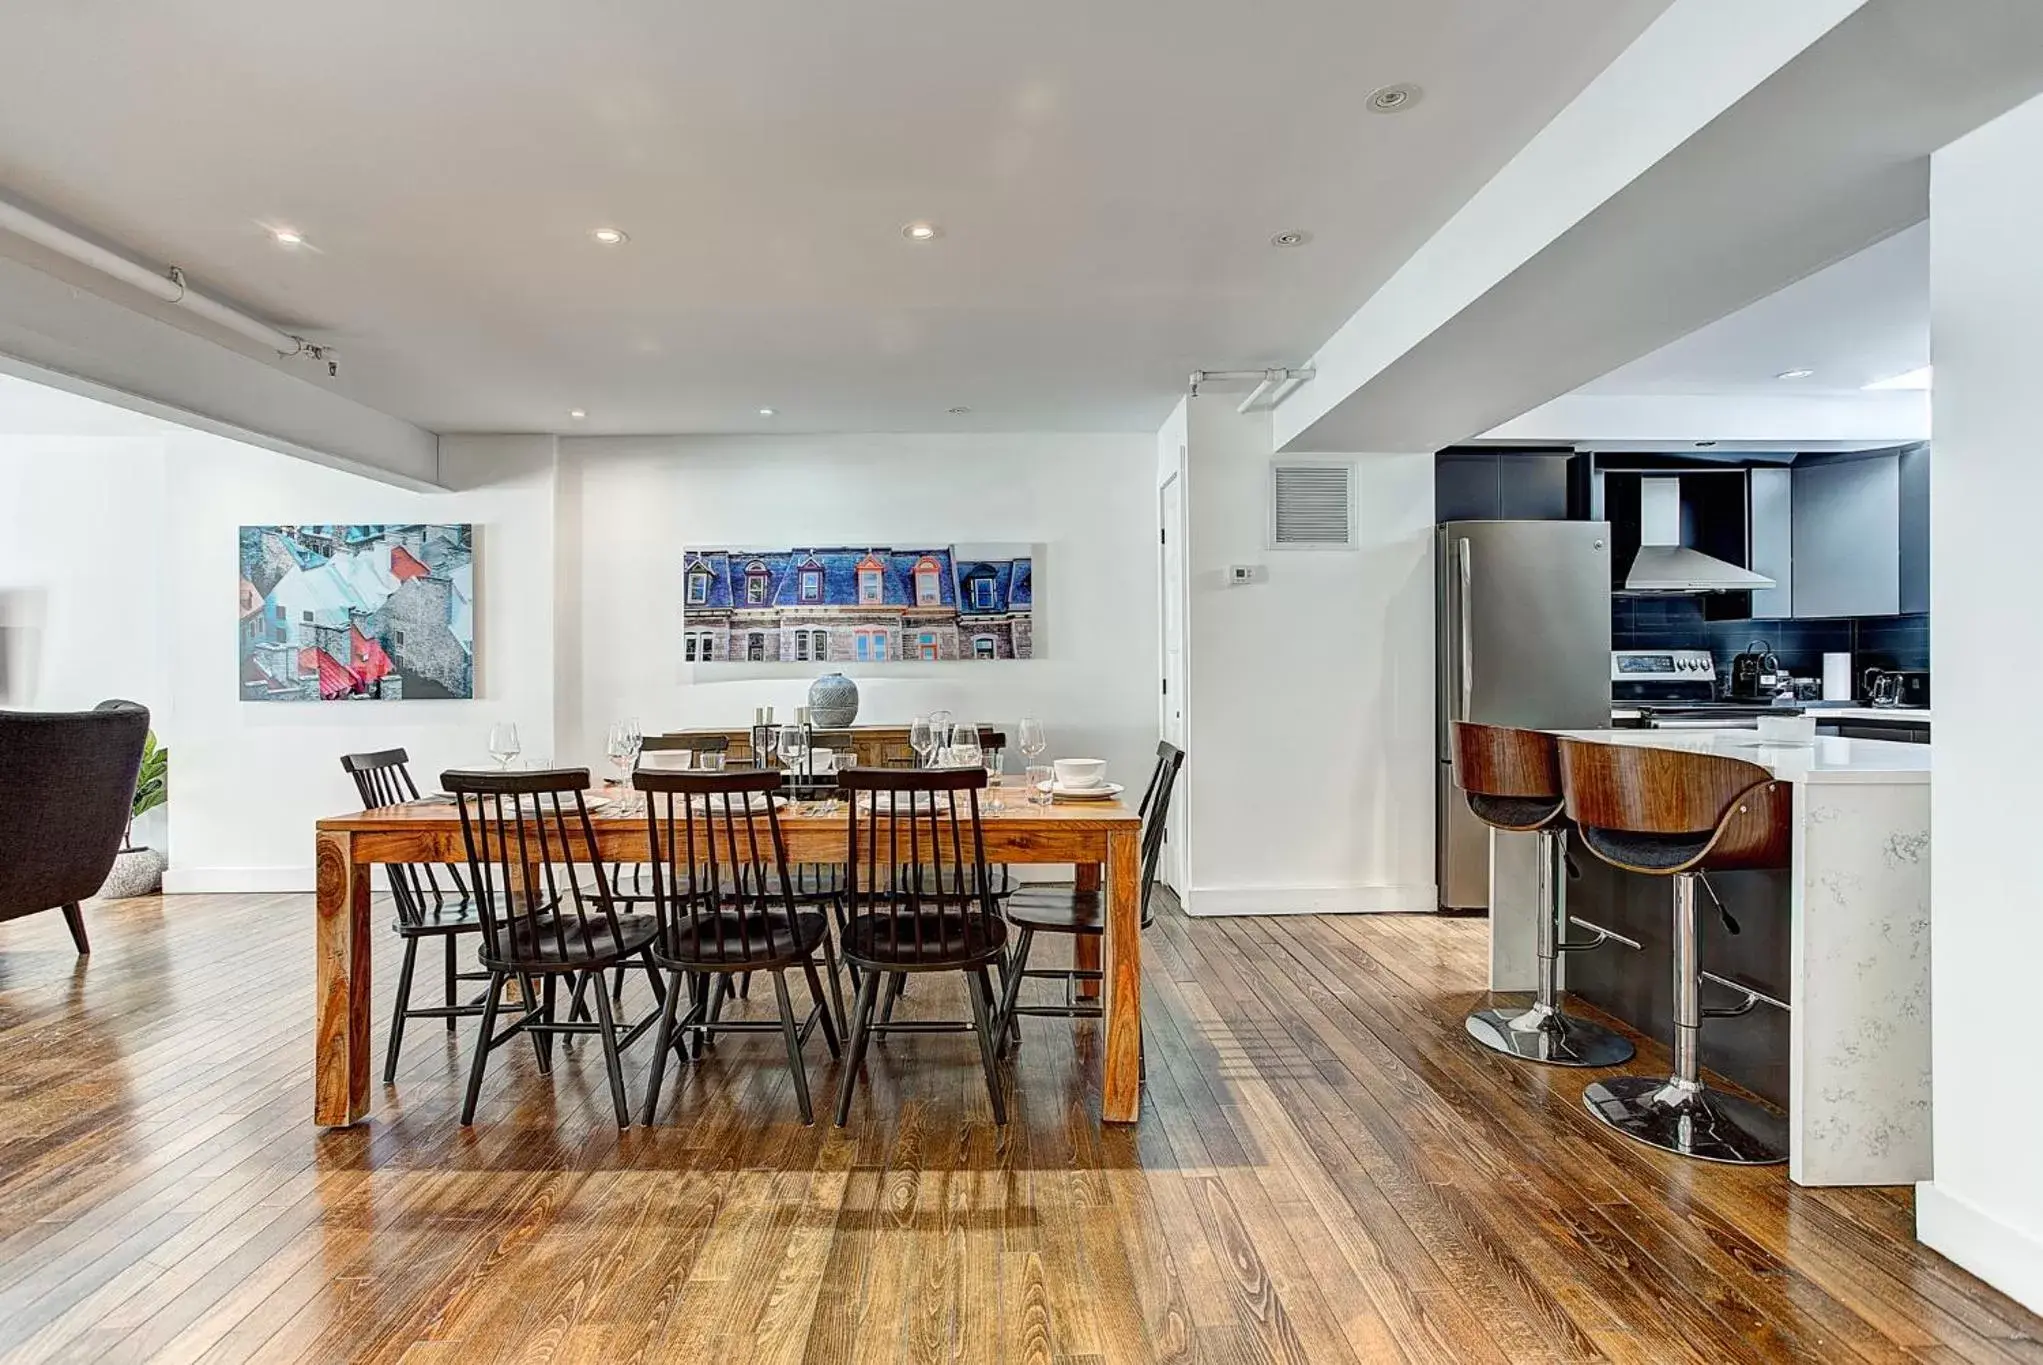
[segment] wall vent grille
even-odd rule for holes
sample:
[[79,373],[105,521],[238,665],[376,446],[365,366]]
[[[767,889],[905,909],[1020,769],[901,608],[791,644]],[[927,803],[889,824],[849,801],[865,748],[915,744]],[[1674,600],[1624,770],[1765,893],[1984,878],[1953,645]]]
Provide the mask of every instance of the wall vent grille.
[[1278,548],[1347,548],[1352,546],[1352,465],[1341,463],[1281,463],[1273,465],[1272,504],[1272,546]]

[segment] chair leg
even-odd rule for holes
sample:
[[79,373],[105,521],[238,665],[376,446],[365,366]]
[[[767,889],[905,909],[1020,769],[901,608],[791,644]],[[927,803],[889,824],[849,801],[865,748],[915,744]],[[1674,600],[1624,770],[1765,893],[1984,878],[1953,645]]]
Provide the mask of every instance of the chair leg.
[[1020,1044],[1018,1018],[1014,1013],[1032,945],[1034,931],[1024,926],[1020,931],[1006,974],[1005,987],[1000,1006],[999,1018],[1002,1023],[1000,1055],[1004,1057]]
[[650,987],[655,997],[656,1003],[663,1006],[665,1001],[665,987],[660,973],[654,961],[649,947],[641,951],[640,958],[645,970]]
[[403,1034],[408,1012],[419,939],[407,938],[404,942],[404,954],[396,992],[396,1000],[386,1055],[383,1082],[386,1086],[394,1084]]
[[600,978],[592,995],[598,1016],[599,1036],[602,1043],[607,1073],[619,1128],[628,1129],[631,1122],[628,1102],[624,1089],[617,1035],[609,993]]
[[841,988],[838,963],[832,943],[826,935],[823,945],[830,996],[840,1036],[848,1036],[849,1021],[845,1011]]
[[871,1032],[871,1022],[881,977],[879,973],[868,969],[863,973],[854,1007],[849,1051],[840,1083],[836,1120],[836,1126],[841,1128],[847,1125],[857,1077],[863,1063]]
[[841,1056],[841,1047],[830,1002],[825,995],[816,963],[811,958],[804,960],[802,964],[812,997],[815,1002],[828,1049],[833,1058]]
[[[773,974],[790,1068],[802,1121],[806,1125],[813,1125],[814,1119],[800,1036],[783,969],[774,969]],[[809,968],[812,978],[814,971],[812,963]],[[826,1029],[829,1028],[826,1009]]]
[[908,975],[903,971],[889,976],[884,1001],[880,1009],[880,1022],[884,1024],[891,1023],[895,1004],[905,991]]
[[661,1022],[658,1029],[641,1121],[646,1126],[652,1126],[656,1106],[664,1075],[668,1051],[672,1045],[679,1006],[683,993],[682,973],[676,969],[671,975],[662,1005]]
[[[519,978],[522,1011],[528,1015],[536,1013],[542,1018],[550,1022],[550,1005],[544,993],[553,990],[553,975],[548,973],[543,988],[535,986],[534,978],[527,974],[521,974]],[[528,1029],[527,1033],[532,1043],[540,1075],[550,1075],[552,1034]]]
[[91,951],[79,903],[67,903],[62,908],[62,914],[78,954],[88,956]]
[[739,998],[748,1000],[752,974],[751,972],[740,973],[737,993]]
[[[557,1020],[557,975],[550,973],[545,976],[541,990],[541,1001],[544,1022],[550,1026]],[[543,1058],[542,1074],[550,1074],[557,1036],[549,1031],[533,1035],[540,1041]]]
[[975,1029],[979,1042],[986,1082],[996,1125],[1004,1127],[1008,1119],[997,1068],[996,1045],[987,1002],[993,993],[986,969],[982,966],[972,972],[976,984],[968,986],[968,994],[973,1011]]
[[491,1048],[502,991],[507,979],[505,973],[493,972],[487,993],[480,1031],[476,1041],[460,1121],[463,1127],[472,1125],[479,1098],[487,1056]]
[[[444,939],[444,981],[446,1006],[451,1009],[458,1006],[458,964],[456,935],[446,935]],[[458,1019],[450,1015],[445,1021],[447,1033],[456,1035]]]

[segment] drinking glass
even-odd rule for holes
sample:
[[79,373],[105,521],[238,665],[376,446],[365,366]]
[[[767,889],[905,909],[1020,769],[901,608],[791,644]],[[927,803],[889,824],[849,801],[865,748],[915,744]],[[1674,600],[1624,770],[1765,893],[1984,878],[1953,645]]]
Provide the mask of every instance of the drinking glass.
[[499,722],[491,726],[488,739],[488,750],[503,771],[508,771],[511,763],[521,751],[520,743],[516,724],[509,722]]
[[778,733],[777,750],[784,766],[792,776],[798,772],[809,747],[807,734],[801,727],[790,725],[781,728]]
[[944,752],[952,742],[953,722],[953,714],[947,710],[940,709],[932,713],[931,717],[937,755],[933,762],[933,766],[948,766]]
[[714,751],[699,751],[694,756],[696,768],[706,772],[722,772],[725,767],[726,753],[722,750]]
[[638,722],[634,719],[615,723],[610,727],[606,749],[607,754],[618,771],[620,786],[623,790],[623,811],[631,814],[632,801],[630,794],[631,777],[642,743],[642,734]]
[[1040,719],[1033,717],[1023,717],[1020,722],[1017,735],[1018,746],[1028,762],[1032,763],[1038,755],[1044,752],[1048,746],[1046,731]]
[[918,758],[918,767],[930,767],[932,756],[937,746],[932,718],[927,715],[917,715],[911,723],[909,741]]
[[1054,775],[1054,769],[1047,765],[1031,765],[1026,769],[1027,797],[1028,802],[1035,805],[1048,806],[1052,800],[1050,788]]
[[958,725],[953,728],[950,739],[950,766],[965,767],[981,766],[983,762],[983,752],[980,745],[978,727],[968,723]]

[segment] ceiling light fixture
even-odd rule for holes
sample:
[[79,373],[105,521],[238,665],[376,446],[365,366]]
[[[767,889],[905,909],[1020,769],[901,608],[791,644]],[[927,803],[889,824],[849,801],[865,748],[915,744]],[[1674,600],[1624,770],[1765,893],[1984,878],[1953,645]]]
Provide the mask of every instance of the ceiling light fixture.
[[628,234],[619,228],[611,227],[599,227],[591,230],[590,235],[597,243],[607,246],[619,246],[629,241]]
[[1279,248],[1295,248],[1308,244],[1312,239],[1310,233],[1302,230],[1291,230],[1275,234],[1270,240],[1272,245]]
[[1423,91],[1418,85],[1407,83],[1398,83],[1384,86],[1372,91],[1368,97],[1367,106],[1370,112],[1382,114],[1401,113],[1416,105],[1422,99]]
[[579,420],[584,419],[587,415],[585,410],[578,408],[570,410],[568,414],[571,419]]
[[948,413],[952,415],[964,415],[969,413],[973,410],[969,406],[963,405],[957,405],[947,409]]
[[1932,388],[1933,366],[1924,367],[1864,385],[1864,391],[1928,391]]
[[777,410],[772,407],[762,407],[757,410],[759,416],[764,417],[772,417],[777,414]]
[[1703,441],[1698,441],[1694,443],[1697,448],[1711,448],[1716,446],[1718,442],[1714,440],[1707,440]]
[[943,229],[934,223],[923,221],[916,221],[905,224],[901,231],[903,235],[912,241],[919,242],[927,242],[935,240],[943,235]]
[[296,230],[284,227],[271,228],[271,235],[277,244],[287,247],[296,247],[304,244],[304,239],[301,233]]
[[1778,373],[1775,377],[1779,380],[1787,381],[1804,379],[1813,376],[1815,372],[1811,369],[1803,368],[1795,368]]

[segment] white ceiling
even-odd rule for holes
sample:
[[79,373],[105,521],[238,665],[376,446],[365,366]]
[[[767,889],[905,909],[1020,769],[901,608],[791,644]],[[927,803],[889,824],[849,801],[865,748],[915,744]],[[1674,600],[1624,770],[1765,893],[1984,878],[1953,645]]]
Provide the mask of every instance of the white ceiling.
[[[1598,396],[1834,396],[1878,400],[1862,393],[1864,385],[1915,370],[1930,363],[1929,223],[1924,222],[1826,268],[1583,386],[1576,393]],[[1798,368],[1815,372],[1804,379],[1781,380],[1779,374]]]
[[[873,0],[848,6],[805,0],[615,0],[599,7],[544,0],[364,0],[318,7],[262,0],[75,0],[8,6],[0,19],[0,189],[153,263],[182,265],[195,284],[340,347],[342,393],[435,430],[741,431],[750,430],[1154,429],[1192,369],[1295,364],[1660,11],[1667,0],[1309,0],[1261,7],[1211,0]],[[1396,80],[1423,84],[1424,101],[1394,118],[1364,112],[1370,90]],[[925,217],[945,227],[939,243],[911,245],[899,227]],[[626,228],[629,245],[599,249],[586,234],[600,223]],[[1305,249],[1275,250],[1269,236],[1296,227],[1314,236]],[[310,248],[278,248],[264,225],[299,229]]]

